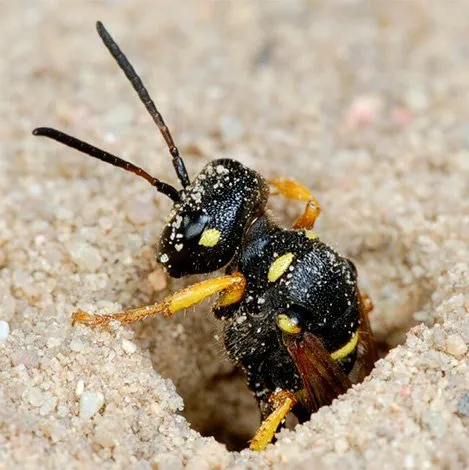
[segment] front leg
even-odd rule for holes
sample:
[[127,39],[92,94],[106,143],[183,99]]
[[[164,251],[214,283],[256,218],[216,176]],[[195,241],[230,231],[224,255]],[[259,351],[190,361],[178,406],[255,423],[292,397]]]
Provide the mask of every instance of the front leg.
[[250,442],[250,449],[256,451],[264,450],[267,445],[271,442],[281,423],[296,404],[297,400],[295,396],[292,392],[285,390],[278,390],[270,395],[269,400],[269,405],[273,410],[264,420],[253,438]]
[[295,221],[292,228],[299,229],[304,229],[311,230],[314,226],[316,220],[320,213],[320,206],[317,200],[308,189],[299,183],[292,179],[286,178],[276,178],[268,180],[268,183],[276,189],[278,193],[289,199],[297,200],[306,202],[306,206],[304,212]]
[[178,311],[186,309],[217,293],[224,292],[224,305],[236,302],[240,300],[245,290],[246,280],[242,273],[235,273],[219,278],[206,280],[188,287],[166,297],[159,303],[117,313],[103,315],[87,313],[81,310],[76,311],[72,317],[72,324],[80,323],[94,327],[96,326],[107,327],[111,321],[115,320],[125,324],[132,323],[138,321],[155,314],[161,313],[167,317],[171,316]]

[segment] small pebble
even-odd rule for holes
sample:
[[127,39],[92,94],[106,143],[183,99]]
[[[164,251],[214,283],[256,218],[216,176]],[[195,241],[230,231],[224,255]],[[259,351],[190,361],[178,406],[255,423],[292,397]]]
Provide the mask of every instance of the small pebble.
[[39,364],[39,359],[37,353],[33,350],[22,349],[13,352],[11,356],[11,360],[14,367],[22,364],[27,368],[36,368]]
[[469,392],[466,392],[460,399],[457,405],[457,412],[461,415],[468,417],[469,417]]
[[122,342],[122,347],[125,353],[126,352],[128,354],[132,354],[136,351],[137,347],[134,343],[125,339]]
[[58,347],[61,343],[61,341],[59,338],[51,337],[47,340],[46,344],[48,348]]
[[446,348],[447,352],[455,356],[459,356],[463,355],[467,352],[468,348],[463,339],[459,334],[452,334],[447,337],[446,342]]
[[73,339],[70,343],[70,347],[72,351],[77,352],[82,351],[84,347],[84,346],[83,342],[79,339]]
[[444,350],[446,347],[446,336],[444,331],[441,325],[435,325],[432,332],[432,336],[433,342],[435,346],[438,350]]
[[1,314],[3,319],[2,321],[7,322],[12,319],[16,312],[17,301],[13,296],[8,293],[0,293]]
[[28,400],[31,405],[35,407],[40,407],[44,402],[44,396],[40,389],[36,388],[38,387],[34,387],[29,390],[28,395]]
[[460,331],[463,338],[466,343],[469,343],[469,318],[466,319],[462,321],[460,328]]
[[49,392],[45,394],[44,402],[40,408],[39,412],[41,416],[46,416],[50,415],[53,410],[55,409],[57,402],[57,398],[52,396]]
[[100,392],[82,392],[80,399],[80,409],[79,414],[82,419],[88,419],[94,416],[100,409],[104,403],[104,395]]
[[87,243],[77,243],[72,245],[69,250],[73,262],[81,269],[87,271],[96,272],[99,267],[101,267],[103,261],[101,256],[98,250]]
[[167,286],[167,279],[166,275],[163,270],[164,269],[156,269],[156,270],[152,272],[148,275],[148,279],[154,291],[157,292],[163,291]]
[[5,320],[0,320],[0,340],[5,340],[7,339],[9,335],[10,329],[8,322],[4,321]]
[[117,442],[117,436],[119,436],[119,423],[114,420],[104,419],[98,423],[95,429],[94,436],[94,442],[105,448],[108,447],[112,447],[116,446]]
[[374,124],[378,118],[383,106],[382,100],[379,96],[373,95],[363,95],[355,98],[346,112],[344,120],[345,126],[348,129],[353,130]]
[[337,454],[341,455],[345,453],[349,449],[349,445],[346,439],[342,438],[338,438],[334,443],[334,448],[337,453]]
[[76,396],[81,396],[84,391],[84,381],[81,379],[77,381],[75,392]]

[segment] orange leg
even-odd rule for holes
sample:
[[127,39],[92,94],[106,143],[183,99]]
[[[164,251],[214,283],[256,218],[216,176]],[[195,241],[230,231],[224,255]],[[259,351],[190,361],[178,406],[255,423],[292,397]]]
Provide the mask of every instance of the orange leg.
[[165,317],[170,317],[178,311],[186,309],[217,293],[224,292],[224,305],[235,303],[240,300],[244,292],[246,283],[244,276],[240,273],[234,273],[234,274],[204,281],[176,292],[165,298],[159,303],[117,313],[104,315],[92,314],[87,313],[81,310],[76,311],[72,317],[72,324],[81,323],[90,326],[96,326],[107,327],[111,321],[115,320],[125,324],[132,323],[143,319],[151,315],[162,313]]
[[359,291],[360,301],[360,317],[359,336],[360,340],[359,345],[360,360],[363,365],[360,372],[360,380],[362,380],[371,372],[378,357],[377,345],[371,328],[369,318],[373,308],[373,304],[369,296],[365,293]]
[[368,294],[362,291],[360,291],[361,299],[365,313],[366,313],[369,317],[372,312],[374,308],[373,303],[371,299]]
[[268,183],[276,189],[278,193],[289,199],[292,199],[306,202],[306,206],[303,214],[298,217],[293,224],[293,228],[299,229],[303,228],[308,230],[312,229],[316,220],[320,213],[320,206],[317,200],[307,188],[292,179],[284,178],[275,178],[268,180]]
[[297,402],[295,395],[291,392],[285,390],[281,390],[274,393],[268,398],[270,403],[274,409],[266,419],[262,423],[252,440],[250,442],[250,449],[256,451],[264,450],[267,445],[271,442],[276,432],[278,427],[295,405]]

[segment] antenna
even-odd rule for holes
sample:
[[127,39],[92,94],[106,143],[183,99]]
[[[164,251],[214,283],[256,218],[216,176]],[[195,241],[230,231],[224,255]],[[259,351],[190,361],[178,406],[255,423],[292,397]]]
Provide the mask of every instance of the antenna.
[[187,187],[190,183],[189,177],[182,158],[179,153],[178,149],[175,145],[169,129],[166,125],[162,116],[157,109],[142,81],[125,55],[111,36],[102,23],[99,20],[96,24],[97,31],[104,44],[128,79],[160,131],[169,149],[177,176],[183,187]]
[[97,159],[111,164],[144,178],[161,193],[165,195],[175,202],[180,202],[180,195],[176,188],[153,177],[139,167],[116,156],[60,131],[46,127],[41,127],[33,130],[33,135],[38,136],[44,136],[59,142],[65,145]]

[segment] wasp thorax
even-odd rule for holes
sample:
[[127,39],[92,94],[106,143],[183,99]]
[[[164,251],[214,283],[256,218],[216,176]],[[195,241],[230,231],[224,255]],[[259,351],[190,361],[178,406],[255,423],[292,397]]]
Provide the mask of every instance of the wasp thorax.
[[181,192],[181,201],[175,204],[160,239],[158,260],[167,270],[171,276],[178,277],[189,274],[207,273],[218,269],[228,264],[241,244],[241,240],[246,227],[255,216],[263,210],[268,196],[268,187],[264,179],[258,174],[234,160],[223,159],[209,162],[189,186]]

